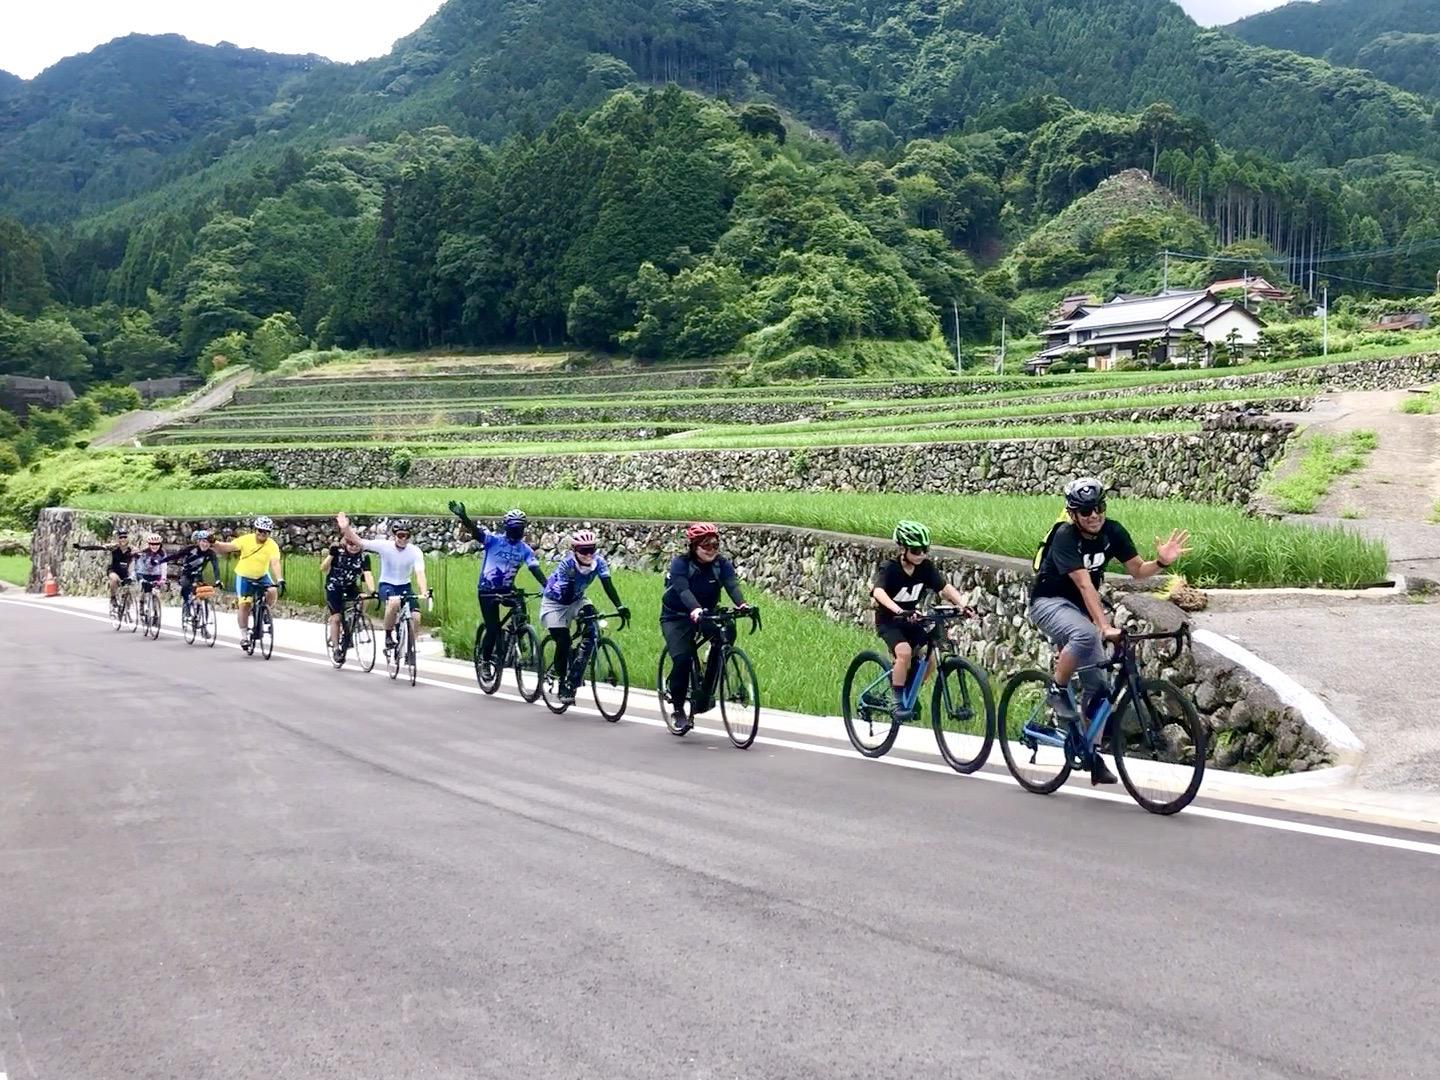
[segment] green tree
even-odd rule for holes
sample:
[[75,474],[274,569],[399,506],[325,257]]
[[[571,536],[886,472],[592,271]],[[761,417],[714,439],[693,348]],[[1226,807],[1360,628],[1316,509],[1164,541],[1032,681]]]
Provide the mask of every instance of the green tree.
[[305,337],[296,318],[288,312],[281,312],[268,317],[257,326],[252,336],[249,351],[250,358],[260,370],[272,370],[292,354],[307,347],[309,343]]

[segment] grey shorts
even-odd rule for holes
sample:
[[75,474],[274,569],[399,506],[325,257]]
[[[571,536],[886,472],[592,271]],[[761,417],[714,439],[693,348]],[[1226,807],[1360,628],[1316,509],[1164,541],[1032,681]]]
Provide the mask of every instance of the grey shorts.
[[1066,599],[1055,597],[1043,597],[1033,600],[1028,611],[1029,621],[1060,651],[1069,650],[1078,668],[1084,668],[1105,663],[1108,658],[1099,630],[1085,612]]
[[558,629],[567,627],[574,621],[588,602],[583,596],[570,604],[563,604],[548,598],[542,598],[540,610],[540,619],[542,627],[546,629]]

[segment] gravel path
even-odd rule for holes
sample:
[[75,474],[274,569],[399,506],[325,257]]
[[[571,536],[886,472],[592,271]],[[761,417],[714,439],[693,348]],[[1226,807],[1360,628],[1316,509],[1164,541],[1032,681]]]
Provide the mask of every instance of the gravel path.
[[191,418],[228,403],[237,389],[248,384],[254,377],[253,371],[246,369],[220,381],[197,397],[176,408],[167,410],[141,410],[125,415],[108,431],[94,440],[92,444],[97,447],[112,447],[126,445],[139,436],[162,426]]

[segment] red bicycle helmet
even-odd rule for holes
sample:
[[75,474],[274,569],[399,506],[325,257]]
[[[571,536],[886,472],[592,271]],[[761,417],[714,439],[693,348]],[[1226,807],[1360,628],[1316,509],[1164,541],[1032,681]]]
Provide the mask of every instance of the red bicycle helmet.
[[718,529],[715,524],[707,522],[697,522],[688,526],[685,532],[685,537],[688,544],[694,546],[707,537],[718,537]]

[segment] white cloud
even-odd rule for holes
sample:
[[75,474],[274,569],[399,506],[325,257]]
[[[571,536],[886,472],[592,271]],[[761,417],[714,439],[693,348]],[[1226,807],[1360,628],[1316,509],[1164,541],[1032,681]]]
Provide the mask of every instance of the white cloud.
[[1177,0],[1193,19],[1202,26],[1226,25],[1238,19],[1280,6],[1284,0]]
[[208,45],[221,41],[283,53],[316,53],[335,60],[352,61],[385,54],[395,40],[413,31],[441,5],[442,0],[248,0],[243,4],[228,0],[44,0],[40,2],[6,4],[0,41],[0,68],[28,79],[65,56],[86,52],[114,38],[131,33],[176,33]]

